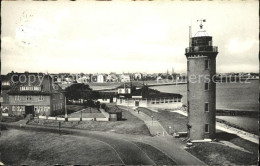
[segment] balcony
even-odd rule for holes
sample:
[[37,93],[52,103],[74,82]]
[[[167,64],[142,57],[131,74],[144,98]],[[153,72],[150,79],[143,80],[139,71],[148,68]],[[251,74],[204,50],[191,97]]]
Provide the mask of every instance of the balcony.
[[189,47],[185,49],[185,53],[189,53],[204,52],[218,52],[218,47],[214,46],[195,46],[193,47]]

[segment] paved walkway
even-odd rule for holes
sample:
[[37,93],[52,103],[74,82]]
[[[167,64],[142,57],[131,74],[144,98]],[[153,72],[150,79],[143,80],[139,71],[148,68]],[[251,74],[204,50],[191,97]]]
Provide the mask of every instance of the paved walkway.
[[[258,144],[259,144],[259,138],[258,136],[242,130],[235,128],[219,122],[216,122],[216,129],[221,130],[228,133],[234,134],[242,138],[255,143]],[[186,114],[188,113],[181,110],[177,110],[175,111],[170,111],[173,112],[178,113],[185,116],[189,116]]]
[[101,113],[107,118],[109,118],[109,113],[105,112],[105,110],[100,108]]
[[139,110],[139,114],[138,111],[134,109],[136,108],[127,108],[123,106],[118,106],[122,109],[127,110],[135,116],[142,120],[145,123],[149,130],[151,135],[156,136],[169,136],[169,135],[166,131],[158,121],[153,119],[153,121],[151,117],[144,113],[140,111]]

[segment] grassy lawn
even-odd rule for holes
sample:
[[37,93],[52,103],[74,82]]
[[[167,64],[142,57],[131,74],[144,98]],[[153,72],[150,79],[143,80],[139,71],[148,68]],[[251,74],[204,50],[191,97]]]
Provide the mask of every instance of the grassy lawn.
[[223,140],[228,141],[249,151],[253,153],[252,154],[228,147],[223,145],[211,143],[197,143],[189,149],[186,150],[206,163],[210,165],[256,165],[258,160],[258,145],[249,141],[243,139],[235,135],[219,131],[217,131],[216,138],[219,140]]
[[2,118],[1,122],[12,123],[12,122],[16,122],[22,119],[23,119],[23,117],[13,116],[15,117],[5,116],[3,117]]
[[81,110],[85,108],[84,107],[83,105],[68,105],[66,106],[69,113],[69,111],[73,112],[76,112]]
[[150,145],[143,143],[137,142],[133,142],[141,149],[154,161],[156,165],[176,165],[176,163],[170,158],[159,150],[155,148]]
[[41,132],[33,132],[16,130],[8,130],[2,131],[2,135],[0,138],[0,143],[1,161],[6,165],[47,165],[62,164],[66,165],[79,164],[103,165],[112,164],[122,164],[122,163],[113,149],[107,145],[93,139],[85,137],[81,137],[65,135],[60,136],[57,134]]
[[162,125],[166,131],[170,134],[169,131],[169,126],[171,126],[172,127],[171,132],[175,132],[173,131],[180,132],[186,132],[187,130],[186,123],[187,125],[187,117],[184,116],[177,113],[174,113],[167,110],[157,110],[160,112],[154,112],[146,108],[141,107],[137,108],[144,113],[150,116],[153,116],[155,120],[158,120]]
[[[112,132],[122,134],[126,134],[145,135],[149,135],[149,131],[144,122],[139,119],[130,113],[126,111],[123,110],[122,117],[123,115],[123,120],[121,121],[111,121],[105,122],[91,121],[71,122],[63,122],[61,123],[61,127],[71,128],[82,129],[93,131],[97,131]],[[41,119],[39,124],[36,122],[39,120],[35,120],[35,122],[30,120],[29,124],[34,125],[43,125],[47,126],[56,127],[58,128],[58,123],[59,122],[50,120],[51,121],[42,120]]]
[[[82,111],[82,118],[105,118],[105,116],[96,108],[91,108],[87,107],[89,108],[84,108],[83,107],[84,111]],[[67,115],[69,116],[67,117],[76,118],[80,118],[81,116],[81,112],[75,112]]]

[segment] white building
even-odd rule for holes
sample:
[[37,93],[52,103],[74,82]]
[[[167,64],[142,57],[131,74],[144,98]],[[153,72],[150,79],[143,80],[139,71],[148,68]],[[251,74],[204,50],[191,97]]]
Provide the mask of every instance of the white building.
[[172,109],[181,108],[183,103],[182,102],[182,95],[178,94],[170,93],[165,93],[152,89],[151,89],[146,86],[141,87],[143,88],[137,89],[132,89],[132,93],[122,93],[124,92],[118,93],[117,101],[116,104],[119,105],[127,106],[134,107],[132,106],[139,107],[137,106],[152,108]]
[[98,75],[97,78],[97,82],[99,83],[103,83],[104,81],[104,76],[102,75]]
[[123,82],[130,82],[130,77],[131,76],[127,75],[122,74],[121,76],[120,74],[120,81]]

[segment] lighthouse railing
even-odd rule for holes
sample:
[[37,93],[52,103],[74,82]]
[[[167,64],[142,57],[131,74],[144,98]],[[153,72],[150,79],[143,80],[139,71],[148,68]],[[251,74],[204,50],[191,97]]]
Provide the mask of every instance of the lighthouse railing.
[[198,52],[218,52],[218,47],[214,46],[196,46],[192,47],[188,47],[185,49],[185,53]]

